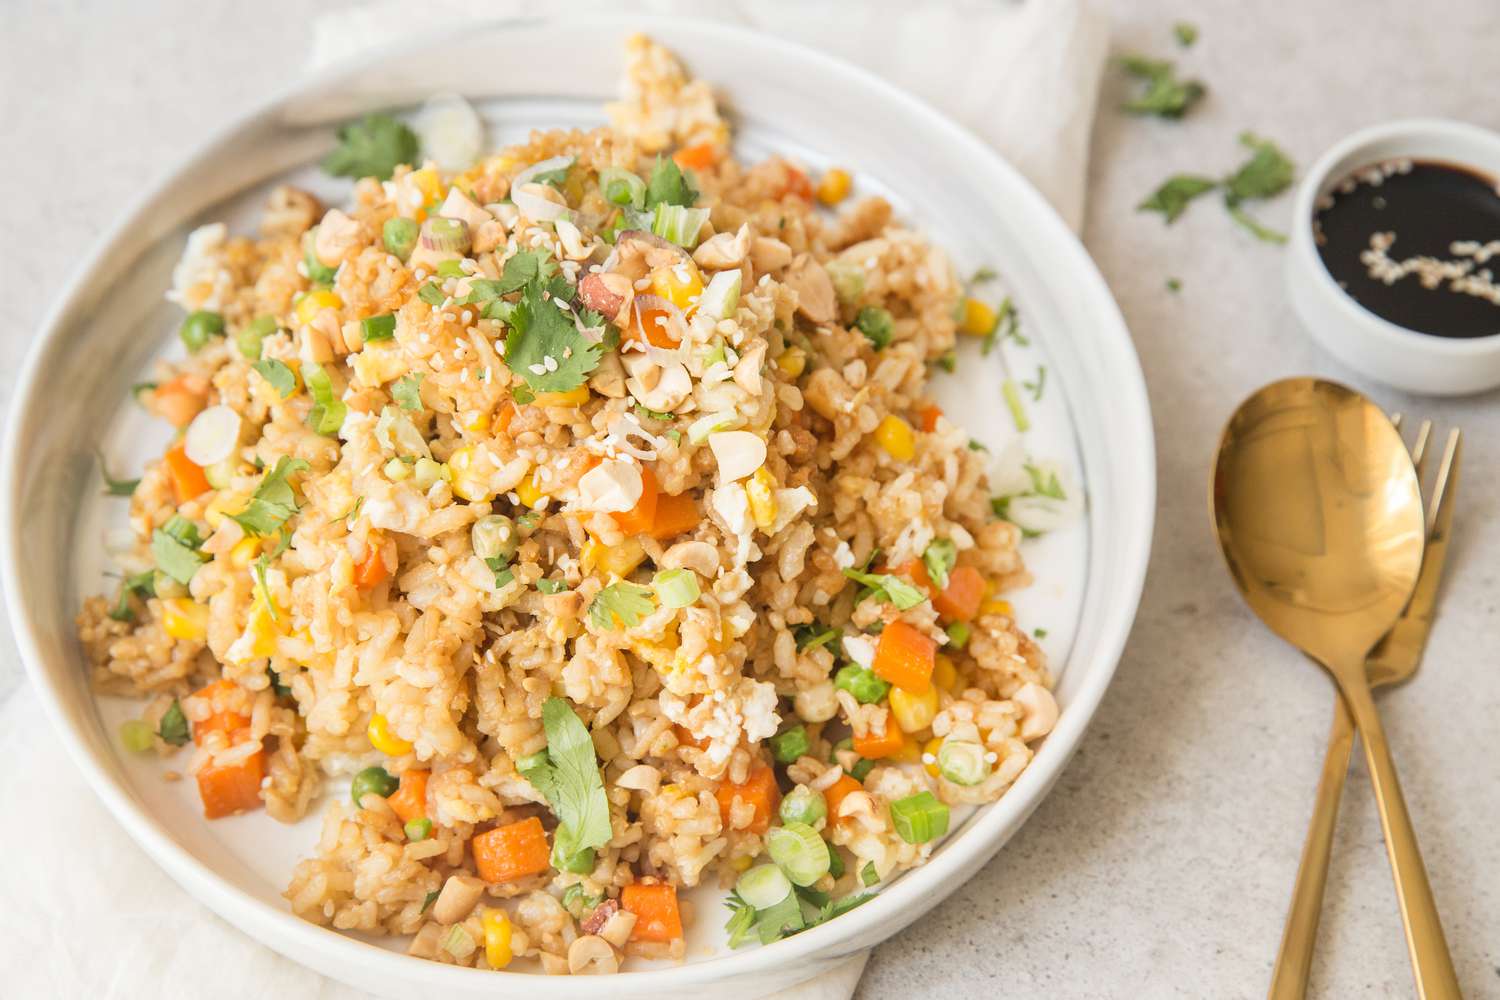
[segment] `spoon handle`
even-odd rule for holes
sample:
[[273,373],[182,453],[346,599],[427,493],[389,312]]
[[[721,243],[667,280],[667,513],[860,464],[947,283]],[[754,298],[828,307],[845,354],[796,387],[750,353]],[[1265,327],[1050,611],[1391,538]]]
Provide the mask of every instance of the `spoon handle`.
[[1353,747],[1354,725],[1343,698],[1335,692],[1333,718],[1325,760],[1317,789],[1315,805],[1303,849],[1289,909],[1268,995],[1269,1000],[1302,1000],[1306,994],[1334,837],[1337,816]]
[[1461,1000],[1461,993],[1427,875],[1384,731],[1361,665],[1354,671],[1341,671],[1339,677],[1341,690],[1357,725],[1368,764],[1403,919],[1418,995],[1423,1000]]

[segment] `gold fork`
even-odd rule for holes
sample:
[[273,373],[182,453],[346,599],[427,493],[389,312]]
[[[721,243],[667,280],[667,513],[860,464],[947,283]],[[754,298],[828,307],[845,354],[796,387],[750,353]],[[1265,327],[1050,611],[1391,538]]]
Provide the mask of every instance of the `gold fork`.
[[[1300,861],[1292,899],[1269,991],[1270,1000],[1298,1000],[1305,996],[1328,871],[1337,812],[1353,749],[1354,727],[1342,697],[1336,694],[1329,744],[1318,787],[1315,806]],[[1427,540],[1417,585],[1402,616],[1366,659],[1366,674],[1373,689],[1407,681],[1418,669],[1433,621],[1436,599],[1447,553],[1460,463],[1461,435],[1457,428],[1450,431],[1427,508]],[[1411,451],[1419,482],[1424,478],[1432,421],[1423,421]],[[1391,419],[1400,428],[1401,418],[1398,414]]]

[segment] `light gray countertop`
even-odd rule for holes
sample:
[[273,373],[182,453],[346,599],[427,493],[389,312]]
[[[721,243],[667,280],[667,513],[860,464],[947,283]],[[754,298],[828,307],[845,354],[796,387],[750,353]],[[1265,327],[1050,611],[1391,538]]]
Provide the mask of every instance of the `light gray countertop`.
[[[1496,440],[1500,422],[1493,395],[1451,402],[1410,399],[1365,383],[1320,352],[1300,331],[1282,295],[1279,248],[1251,241],[1207,198],[1170,229],[1133,208],[1161,179],[1176,171],[1226,172],[1243,157],[1235,136],[1247,128],[1277,139],[1302,166],[1353,128],[1399,116],[1451,116],[1500,127],[1500,111],[1485,82],[1500,36],[1500,7],[1489,0],[1416,4],[1393,0],[1116,2],[1114,50],[1176,56],[1212,93],[1184,123],[1130,120],[1116,113],[1122,82],[1110,71],[1094,136],[1086,240],[1133,330],[1151,392],[1158,438],[1159,514],[1152,565],[1138,623],[1094,726],[1053,793],[986,870],[920,923],[876,951],[858,996],[1252,997],[1264,993],[1318,772],[1332,689],[1250,617],[1219,565],[1205,511],[1208,467],[1218,430],[1234,403],[1262,383],[1293,373],[1325,373],[1366,389],[1385,405],[1465,427],[1468,448],[1448,586],[1422,675],[1382,704],[1461,979],[1471,997],[1500,995],[1500,774],[1495,766],[1500,689],[1493,553],[1498,545]],[[151,5],[4,0],[0,41],[0,197],[8,236],[0,247],[0,393],[7,402],[28,340],[75,261],[132,195],[223,122],[297,74],[308,56],[307,19],[345,2],[159,0]],[[1315,973],[1317,996],[1408,996],[1411,980],[1378,824],[1362,765],[1345,800]],[[0,698],[25,683],[8,634],[0,640]],[[1202,30],[1197,47],[1181,53],[1171,40],[1170,23],[1186,15]],[[1286,224],[1289,198],[1258,209],[1269,224]]]

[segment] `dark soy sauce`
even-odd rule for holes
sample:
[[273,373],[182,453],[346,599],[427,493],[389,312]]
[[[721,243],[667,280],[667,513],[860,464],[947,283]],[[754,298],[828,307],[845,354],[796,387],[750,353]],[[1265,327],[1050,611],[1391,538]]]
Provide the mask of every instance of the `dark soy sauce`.
[[1317,204],[1313,221],[1316,246],[1329,275],[1360,305],[1384,319],[1416,332],[1451,338],[1469,338],[1500,334],[1500,199],[1495,179],[1459,166],[1431,161],[1392,160],[1355,171]]

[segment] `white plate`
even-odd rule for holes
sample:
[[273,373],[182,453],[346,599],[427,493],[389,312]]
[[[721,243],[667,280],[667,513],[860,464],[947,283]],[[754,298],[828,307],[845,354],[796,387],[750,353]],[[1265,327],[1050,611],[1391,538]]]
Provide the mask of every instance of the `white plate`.
[[[379,995],[478,997],[520,987],[537,997],[571,996],[577,984],[564,979],[470,970],[411,959],[296,919],[279,896],[296,859],[311,852],[318,820],[286,828],[260,814],[204,823],[189,783],[163,783],[158,764],[123,754],[113,733],[126,707],[90,693],[71,622],[82,597],[104,589],[102,535],[123,504],[99,502],[95,446],[105,445],[117,474],[160,452],[166,435],[128,406],[129,388],[153,357],[172,352],[180,312],[161,299],[187,230],[215,218],[246,230],[269,187],[288,179],[337,198],[348,189],[308,168],[331,144],[334,123],[371,108],[410,108],[437,91],[457,91],[474,100],[500,142],[536,127],[597,124],[621,77],[621,40],[642,29],[672,48],[726,95],[736,122],[738,156],[754,159],[778,150],[818,167],[835,163],[852,169],[862,190],[887,195],[901,218],[945,246],[961,269],[995,267],[1018,304],[1032,348],[1010,347],[1008,361],[1019,380],[1046,364],[1048,391],[1031,409],[1030,451],[1062,459],[1088,487],[1088,513],[1077,525],[1026,547],[1026,558],[1039,582],[1013,601],[1026,628],[1042,627],[1060,682],[1061,719],[1027,770],[1000,802],[969,815],[927,864],[886,886],[877,899],[829,923],[777,944],[731,952],[722,947],[722,910],[703,899],[686,963],[621,974],[607,988],[618,997],[688,996],[711,984],[722,998],[755,996],[806,978],[914,921],[974,873],[1022,823],[1057,778],[1103,695],[1133,619],[1148,558],[1154,506],[1154,447],[1143,380],[1122,319],[1099,275],[1075,238],[1031,186],[979,141],[926,106],[868,74],[806,49],[729,26],[643,18],[509,23],[470,28],[463,36],[370,56],[315,78],[232,125],[142,199],[85,263],[48,319],[20,382],[7,440],[4,501],[5,585],[19,645],[55,724],[92,785],[129,833],[184,887],[234,925],[301,963]],[[996,440],[1011,421],[999,397],[999,361],[970,352],[936,390],[948,413],[981,440]]]

